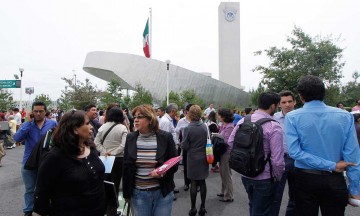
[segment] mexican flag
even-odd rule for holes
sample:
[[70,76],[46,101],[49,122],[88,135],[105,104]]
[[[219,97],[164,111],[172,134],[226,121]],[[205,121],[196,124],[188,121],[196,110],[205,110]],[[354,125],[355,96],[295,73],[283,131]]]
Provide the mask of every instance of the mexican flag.
[[148,26],[149,18],[146,23],[146,24],[143,34],[143,49],[144,53],[147,58],[150,58],[150,50],[149,33],[149,24]]

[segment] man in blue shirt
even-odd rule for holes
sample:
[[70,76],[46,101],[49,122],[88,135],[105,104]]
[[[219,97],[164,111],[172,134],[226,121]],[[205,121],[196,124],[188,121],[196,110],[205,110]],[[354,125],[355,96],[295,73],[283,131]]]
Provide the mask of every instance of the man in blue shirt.
[[37,170],[28,170],[24,169],[24,165],[29,157],[33,149],[42,136],[44,136],[48,130],[57,126],[57,121],[47,120],[45,117],[46,110],[46,106],[44,102],[37,101],[32,104],[32,112],[34,116],[34,120],[23,123],[19,129],[14,136],[14,141],[19,142],[25,139],[25,149],[22,164],[22,169],[21,169],[23,181],[25,186],[24,201],[25,205],[23,211],[25,216],[33,215],[32,214],[34,202],[34,193],[36,182],[37,174]]
[[[297,87],[301,100],[304,104],[303,108],[295,110],[287,114],[285,118],[285,124],[286,142],[288,146],[290,157],[295,160],[295,187],[296,215],[317,215],[320,207],[322,215],[344,215],[349,196],[360,200],[360,151],[355,133],[353,116],[349,113],[340,109],[328,106],[323,101],[325,94],[325,88],[321,79],[315,76],[308,75],[300,80]],[[343,174],[344,169],[347,169],[347,175],[349,182],[349,186],[348,190]]]

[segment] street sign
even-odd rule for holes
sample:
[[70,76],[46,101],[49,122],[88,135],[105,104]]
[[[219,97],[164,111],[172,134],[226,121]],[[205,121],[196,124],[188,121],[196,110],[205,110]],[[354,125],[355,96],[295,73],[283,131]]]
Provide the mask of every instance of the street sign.
[[0,89],[5,88],[21,88],[21,80],[0,80]]

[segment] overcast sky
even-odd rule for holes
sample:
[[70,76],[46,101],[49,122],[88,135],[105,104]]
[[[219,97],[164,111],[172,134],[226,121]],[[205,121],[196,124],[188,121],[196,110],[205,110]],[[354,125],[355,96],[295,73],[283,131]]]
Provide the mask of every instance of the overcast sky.
[[[83,81],[88,78],[102,90],[107,83],[81,70],[87,53],[93,51],[105,51],[143,55],[142,46],[142,35],[149,12],[149,6],[153,9],[153,58],[162,61],[170,59],[171,63],[197,72],[210,72],[214,78],[218,78],[218,7],[221,1],[217,0],[127,0],[51,0],[2,0],[0,8],[0,80],[14,80],[13,74],[19,74],[19,67],[25,68],[23,79],[23,92],[25,87],[35,87],[35,95],[45,93],[55,100],[59,97],[66,83],[60,77],[72,78],[74,69],[78,79]],[[242,85],[246,90],[256,88],[261,78],[261,74],[250,72],[258,64],[267,65],[268,59],[264,56],[254,56],[253,52],[275,46],[287,46],[286,39],[296,25],[312,36],[321,35],[342,36],[337,45],[345,49],[343,53],[343,60],[346,64],[343,70],[343,84],[351,80],[351,74],[360,68],[360,29],[358,24],[360,19],[360,1],[354,0],[290,0],[248,0],[240,2],[241,62]],[[15,98],[19,99],[20,89],[12,89]],[[27,100],[30,96],[23,94],[23,99]]]

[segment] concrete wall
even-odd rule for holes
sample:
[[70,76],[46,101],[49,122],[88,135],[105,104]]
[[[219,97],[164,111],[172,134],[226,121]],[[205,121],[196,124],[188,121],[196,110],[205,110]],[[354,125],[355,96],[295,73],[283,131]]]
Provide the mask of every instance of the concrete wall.
[[[140,83],[144,88],[150,91],[155,101],[159,103],[166,98],[166,63],[161,61],[146,58],[142,56],[121,53],[101,52],[91,52],[87,54],[83,68],[87,72],[101,79],[108,81],[112,79],[119,79],[125,88],[132,89],[135,87],[136,83]],[[211,102],[217,105],[224,105],[228,103],[240,106],[247,106],[249,102],[249,93],[222,82],[209,77],[172,64],[170,64],[169,73],[169,91],[180,92],[184,90],[194,89],[198,96],[202,98],[207,103]]]

